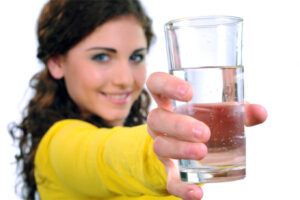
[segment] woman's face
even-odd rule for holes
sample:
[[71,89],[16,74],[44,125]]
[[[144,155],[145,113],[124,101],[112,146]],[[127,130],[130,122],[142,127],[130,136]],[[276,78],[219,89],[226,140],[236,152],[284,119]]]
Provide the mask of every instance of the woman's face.
[[111,20],[98,27],[88,36],[75,46],[69,50],[65,56],[60,56],[54,60],[58,71],[61,70],[61,75],[65,80],[67,90],[73,101],[77,104],[84,114],[95,114],[101,117],[111,125],[116,126],[122,126],[125,119],[127,117],[134,102],[140,94],[145,82],[146,73],[145,58],[147,51],[147,43],[145,35],[140,23],[134,16],[123,16]]

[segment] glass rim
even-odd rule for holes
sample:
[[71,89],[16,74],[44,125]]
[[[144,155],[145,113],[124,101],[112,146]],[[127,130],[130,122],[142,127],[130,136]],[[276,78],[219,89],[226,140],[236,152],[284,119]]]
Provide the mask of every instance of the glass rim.
[[222,25],[234,25],[243,22],[243,18],[235,16],[223,15],[208,15],[206,16],[202,16],[190,17],[180,18],[168,21],[165,25],[165,28],[172,29],[188,27],[196,27],[201,28],[212,27],[216,27]]

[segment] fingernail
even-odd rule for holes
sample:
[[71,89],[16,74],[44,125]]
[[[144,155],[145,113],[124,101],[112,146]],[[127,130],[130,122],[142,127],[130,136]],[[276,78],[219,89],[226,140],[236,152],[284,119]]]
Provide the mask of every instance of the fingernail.
[[194,199],[194,190],[192,190],[188,192],[188,198],[190,199]]
[[194,137],[197,139],[202,139],[203,133],[203,127],[201,125],[197,124],[193,127],[193,129],[192,130],[194,134]]
[[192,190],[188,192],[188,199],[196,200],[200,200],[201,198],[201,194],[196,194],[198,193],[193,190]]
[[179,94],[178,95],[179,98],[184,98],[186,95],[189,89],[189,87],[187,85],[183,84],[179,86],[178,89]]
[[196,200],[201,200],[202,198],[202,193],[200,191],[196,191],[196,193],[195,191],[193,195],[195,196],[193,198]]

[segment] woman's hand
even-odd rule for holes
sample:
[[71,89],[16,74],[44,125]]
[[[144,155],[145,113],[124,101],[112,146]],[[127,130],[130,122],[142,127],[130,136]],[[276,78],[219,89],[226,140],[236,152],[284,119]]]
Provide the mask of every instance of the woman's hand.
[[[178,170],[176,165],[172,159],[186,159],[201,160],[207,153],[207,148],[205,144],[209,139],[210,135],[210,130],[205,124],[189,116],[177,114],[172,111],[172,100],[188,101],[192,98],[193,94],[192,86],[188,83],[167,73],[158,72],[152,74],[147,81],[147,86],[158,107],[150,112],[147,123],[148,125],[148,130],[154,141],[154,152],[164,165],[168,175],[167,186],[168,193],[186,200],[201,199],[203,195],[203,191],[198,185],[181,182],[178,174]],[[262,106],[255,104],[246,104],[246,126],[252,126],[261,123],[267,118],[267,112]]]

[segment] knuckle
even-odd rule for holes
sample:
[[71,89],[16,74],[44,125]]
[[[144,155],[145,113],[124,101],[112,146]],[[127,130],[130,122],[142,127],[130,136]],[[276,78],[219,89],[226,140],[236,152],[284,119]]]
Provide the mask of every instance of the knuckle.
[[206,156],[207,152],[207,148],[205,144],[201,143],[200,142],[198,149],[199,147],[199,153],[198,151],[197,159],[200,160],[204,158]]
[[207,127],[203,130],[205,130],[203,133],[202,142],[205,143],[209,141],[211,134],[210,128],[206,125],[204,126]]
[[182,134],[186,134],[186,130],[185,130],[186,128],[184,127],[187,127],[184,121],[183,116],[177,116],[172,119],[173,123],[173,127],[174,131],[176,131],[178,133]]
[[194,143],[196,144],[188,145],[187,144],[187,148],[186,153],[189,159],[191,159],[200,160],[204,158],[207,152],[207,149],[205,145],[201,143]]
[[151,84],[154,74],[150,74],[150,75],[146,81],[146,87],[149,89],[151,89]]
[[153,150],[156,155],[161,156],[161,150],[160,146],[161,148],[162,137],[160,136],[158,136],[154,139],[153,144]]
[[159,78],[160,74],[160,72],[155,72],[151,74],[150,74],[146,82],[146,86],[151,92],[153,88],[153,83],[157,82],[156,80]]
[[193,145],[188,145],[187,144],[185,153],[187,157],[191,159],[195,159],[197,154],[197,150],[194,146],[196,145],[191,144]]
[[157,108],[153,110],[148,114],[147,121],[147,125],[151,128],[153,128],[155,126],[157,117],[158,110]]

